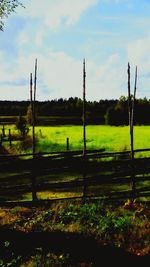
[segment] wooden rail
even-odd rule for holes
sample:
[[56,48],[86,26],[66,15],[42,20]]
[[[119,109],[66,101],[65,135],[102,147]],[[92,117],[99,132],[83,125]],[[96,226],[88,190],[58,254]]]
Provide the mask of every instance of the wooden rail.
[[[86,198],[93,198],[98,197],[102,199],[114,200],[128,198],[132,195],[131,178],[133,170],[133,165],[131,164],[130,151],[122,152],[113,152],[109,153],[98,150],[91,150],[87,152],[85,159],[82,155],[82,151],[70,151],[34,154],[34,159],[32,154],[10,155],[0,155],[0,205],[7,203],[22,201],[22,194],[37,192],[49,192],[58,193],[64,192],[64,199],[70,199],[70,195],[67,196],[67,192],[73,192],[73,198],[82,198],[84,193]],[[135,198],[144,197],[150,197],[150,158],[134,158],[134,172],[136,184]],[[134,153],[139,152],[150,151],[150,149],[139,149],[134,151]],[[36,200],[41,202],[41,198]],[[55,199],[53,196],[51,200]],[[62,199],[59,196],[58,199]]]

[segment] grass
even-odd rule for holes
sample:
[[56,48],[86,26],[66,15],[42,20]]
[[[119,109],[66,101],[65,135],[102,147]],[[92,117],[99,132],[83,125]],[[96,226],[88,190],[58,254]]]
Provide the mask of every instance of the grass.
[[[37,192],[37,196],[38,200],[46,200],[51,199],[49,200],[58,199],[78,197],[82,197],[83,194],[81,190],[80,191],[78,190],[79,191],[74,190],[74,191],[72,190],[68,191],[54,190],[52,191],[48,190],[50,191],[45,191]],[[27,193],[23,195],[22,198],[23,202],[24,200],[27,201],[31,201],[32,199],[32,195],[31,193]]]
[[[66,150],[66,141],[67,137],[69,138],[70,150],[78,150],[83,148],[83,130],[82,126],[37,126],[36,129],[36,136],[37,140],[36,151],[40,152],[61,151]],[[121,151],[130,149],[130,143],[129,126],[120,126],[118,127],[114,126],[96,125],[86,126],[87,145],[87,149],[99,149],[103,148],[107,151]],[[134,126],[134,148],[138,149],[150,148],[150,126]],[[10,125],[5,126],[6,130],[6,135],[8,134],[8,130],[10,127],[12,134],[17,136],[18,132],[15,127],[16,126]],[[12,144],[15,149],[19,151],[16,141]],[[31,145],[27,148],[27,152],[31,152]],[[144,156],[143,152],[139,152],[137,156]],[[9,146],[8,142],[4,142],[4,146]],[[29,134],[32,135],[32,129],[30,128]],[[145,151],[145,155],[150,155],[150,153],[146,152]],[[2,125],[0,129],[1,132]]]
[[[103,126],[88,126],[86,127],[87,139],[87,149],[98,149],[105,148],[105,150],[109,151],[120,150],[124,149],[124,147],[128,145],[129,142],[128,137],[128,127],[123,127],[117,128],[119,127]],[[56,147],[55,148],[60,145],[60,149],[66,149],[66,138],[69,137],[70,144],[70,148],[71,150],[75,150],[82,149],[83,145],[83,131],[82,126],[61,126],[57,127],[53,126],[54,127],[42,127],[41,131],[43,136],[46,141],[41,139],[39,142],[39,146],[38,149],[46,148],[50,143],[50,148],[52,142]],[[39,130],[37,126],[37,131]]]
[[[127,126],[119,127],[111,126],[93,125],[86,127],[87,141],[87,149],[96,149],[105,148],[106,151],[119,151],[126,150],[130,149],[130,144],[129,127]],[[46,138],[47,143],[45,144],[48,145],[48,142],[57,144],[65,148],[66,142],[66,138],[69,137],[70,141],[70,149],[82,149],[83,143],[83,131],[82,126],[56,126],[58,127],[52,126],[54,127],[42,127],[41,130],[43,137],[39,142],[39,146],[43,146]],[[135,143],[135,149],[145,148],[150,147],[150,126],[136,126],[134,131]],[[40,129],[40,127],[37,127],[37,133]]]
[[[116,246],[121,247],[138,255],[145,255],[150,253],[149,243],[150,243],[149,221],[150,217],[149,207],[138,203],[133,203],[133,205],[129,202],[117,207],[112,205],[108,205],[104,206],[103,203],[99,203],[73,204],[69,201],[61,203],[55,203],[48,209],[41,208],[33,209],[24,209],[20,207],[16,207],[12,209],[4,209],[0,208],[0,225],[6,225],[12,228],[24,231],[41,231],[45,230],[54,231],[63,231],[78,232],[93,236],[102,242],[112,244]],[[66,138],[69,137],[70,141],[70,149],[75,150],[82,149],[83,144],[82,131],[82,126],[58,126],[48,127],[36,127],[37,147],[37,151],[53,151],[66,149]],[[129,127],[97,126],[87,126],[87,149],[96,149],[105,148],[106,151],[120,151],[130,149]],[[135,149],[146,148],[150,147],[150,126],[135,126]],[[54,190],[52,191],[38,192],[38,199],[53,199],[59,197],[70,197],[83,194],[81,192]],[[62,262],[67,262],[69,256],[61,255],[52,255],[50,252],[45,259],[49,262],[49,266],[61,266]],[[89,190],[105,192],[109,190],[116,191],[121,189],[126,190],[127,185],[107,185],[105,186],[98,186]],[[41,262],[42,252],[35,254],[28,262],[22,263],[22,267],[26,266],[29,267],[37,266]],[[7,125],[6,130],[6,135],[9,127],[14,135],[18,134],[14,126]],[[0,261],[0,266],[17,266],[6,259],[6,265],[1,265],[1,258]],[[31,200],[31,193],[22,195],[22,199]],[[50,177],[54,180],[64,180],[63,173],[60,177]],[[18,149],[18,142],[12,144],[15,153],[15,144],[16,144],[16,152],[21,152]],[[73,178],[70,174],[66,177],[65,173],[65,179],[69,180]],[[39,178],[47,180],[50,176],[46,176]],[[20,259],[12,259],[13,260],[20,261]],[[7,149],[8,144],[4,143]],[[141,183],[137,184],[140,188]],[[28,152],[31,150],[28,147]],[[140,153],[139,156],[144,155]]]
[[[70,149],[75,150],[82,149],[83,143],[83,131],[82,126],[54,126],[50,127],[46,126],[39,127],[39,125],[36,129],[36,136],[37,140],[36,151],[41,152],[62,151],[66,150],[66,138],[69,137],[70,143]],[[103,148],[107,151],[121,151],[130,149],[129,127],[125,126],[121,127],[110,126],[94,125],[90,126],[87,126],[87,149],[98,149]],[[150,141],[150,126],[135,126],[135,149],[145,148],[149,147]],[[49,191],[49,192],[43,191],[38,193],[38,199],[61,198],[73,196],[77,196],[83,192],[74,191],[73,192],[71,188],[70,192],[67,190],[62,191],[58,190]],[[50,172],[49,174],[37,177],[37,182],[48,181],[68,181],[76,179],[79,177],[79,174],[72,174],[64,173],[53,176]],[[124,191],[130,188],[129,184],[118,185],[101,185],[93,187],[88,187],[88,190],[91,194],[112,191]],[[28,179],[23,177],[24,173],[20,171],[20,176],[13,181],[13,177],[17,173],[10,173],[8,174],[6,169],[6,173],[1,174],[0,177],[1,181],[6,180],[9,184],[20,183],[18,184],[30,182]],[[8,142],[4,142],[4,146],[12,153],[20,153],[31,152],[31,140],[29,140],[29,146],[27,146],[27,150],[23,150],[21,145],[16,141],[13,142],[12,148],[9,148]],[[17,136],[18,132],[14,125],[8,125],[4,127],[7,135],[9,127],[13,135]],[[31,200],[31,193],[20,196],[19,194],[19,198],[26,200]],[[138,187],[149,185],[149,180],[148,182],[144,182],[138,183]],[[141,152],[136,154],[139,156],[149,155],[150,153],[146,152]],[[30,127],[30,136],[33,130]],[[1,132],[2,125],[0,129]]]

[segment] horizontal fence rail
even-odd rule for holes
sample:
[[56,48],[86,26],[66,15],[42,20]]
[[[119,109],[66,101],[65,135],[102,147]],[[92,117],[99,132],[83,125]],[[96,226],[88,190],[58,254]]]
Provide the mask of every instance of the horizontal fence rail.
[[[90,198],[97,198],[109,200],[115,200],[131,198],[150,198],[150,158],[135,158],[133,162],[130,157],[130,151],[120,152],[113,152],[109,153],[102,150],[87,150],[84,157],[82,151],[70,151],[46,153],[11,155],[0,155],[0,205],[7,205],[13,203],[17,203],[30,202],[34,203],[57,199],[66,199],[83,198],[84,200]],[[142,149],[134,150],[134,154],[141,152],[150,151],[150,148],[146,149]],[[133,187],[133,177],[135,182]]]

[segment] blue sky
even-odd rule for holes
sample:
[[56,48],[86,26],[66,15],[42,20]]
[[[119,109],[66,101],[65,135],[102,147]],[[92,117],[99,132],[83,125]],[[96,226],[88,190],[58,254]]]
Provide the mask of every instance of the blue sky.
[[29,77],[31,72],[34,72],[34,62],[36,57],[38,61],[37,100],[46,100],[60,98],[78,97],[82,97],[82,69],[83,57],[86,61],[86,94],[87,100],[114,99],[118,98],[122,95],[127,95],[127,65],[130,61],[131,69],[131,82],[133,91],[135,66],[138,66],[138,76],[137,97],[150,97],[150,0],[43,0],[23,0],[24,8],[18,8],[15,13],[5,20],[5,27],[4,32],[0,32],[0,94],[2,100],[25,100],[29,99]]

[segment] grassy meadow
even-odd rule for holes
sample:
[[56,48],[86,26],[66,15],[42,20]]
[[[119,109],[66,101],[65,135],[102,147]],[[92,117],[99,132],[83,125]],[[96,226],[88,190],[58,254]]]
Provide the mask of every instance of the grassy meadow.
[[[113,126],[93,125],[86,127],[87,149],[105,149],[105,151],[119,151],[130,150],[130,141],[129,126],[121,126],[117,127]],[[55,126],[51,127],[37,127],[36,131],[39,138],[37,147],[38,151],[45,151],[66,150],[66,138],[69,137],[70,146],[70,150],[75,150],[82,149],[83,145],[83,130],[82,126]],[[150,148],[150,126],[134,126],[134,149]],[[41,137],[38,135],[41,130]]]
[[[41,152],[62,151],[66,150],[66,141],[67,137],[69,138],[70,150],[78,150],[82,149],[83,145],[83,130],[82,126],[73,126],[68,125],[64,126],[37,126],[35,131],[36,133],[36,152]],[[109,152],[116,151],[122,151],[130,149],[130,141],[129,126],[121,126],[115,127],[117,126],[95,125],[90,125],[86,127],[87,149],[104,149]],[[150,147],[150,126],[134,126],[134,149],[142,149]],[[10,127],[12,135],[18,135],[17,129],[12,125],[5,126],[5,131],[6,135],[8,134],[8,130]],[[19,152],[19,145],[17,141],[13,141],[12,145],[13,149]],[[31,140],[27,147],[27,152],[31,152]],[[29,135],[32,136],[32,130],[30,127]],[[4,143],[5,148],[9,145],[8,142]],[[1,125],[0,132],[1,132],[2,127]],[[139,155],[142,155],[141,151]]]

